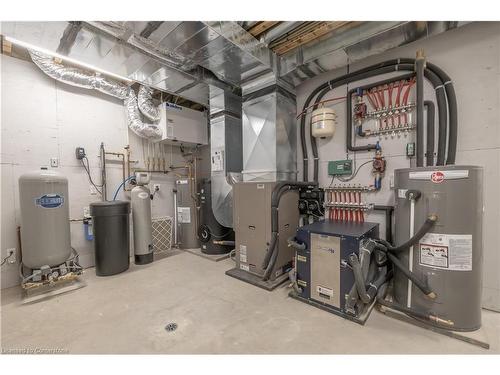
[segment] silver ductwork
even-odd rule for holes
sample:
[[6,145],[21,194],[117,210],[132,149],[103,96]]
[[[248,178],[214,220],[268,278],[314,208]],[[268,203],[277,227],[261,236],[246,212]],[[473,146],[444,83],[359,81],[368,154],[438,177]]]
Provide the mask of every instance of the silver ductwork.
[[295,95],[287,91],[278,85],[274,85],[245,96],[242,108],[243,146],[243,181],[269,181],[296,180],[297,174],[296,161],[297,157],[297,122],[295,117],[296,111],[296,102]]
[[127,117],[127,122],[130,129],[136,134],[141,137],[153,140],[160,140],[163,133],[161,129],[155,124],[142,121],[138,106],[137,97],[133,89],[130,89],[129,95],[125,100],[125,105]]
[[139,90],[137,99],[138,103],[138,107],[142,114],[149,120],[155,123],[159,122],[161,118],[161,115],[159,107],[154,105],[152,95],[154,91],[150,88],[145,86],[141,86]]
[[[68,67],[54,61],[53,57],[40,52],[32,50],[28,50],[33,61],[45,74],[54,79],[69,85],[87,89],[94,89],[117,98],[124,100],[127,116],[127,120],[129,128],[140,137],[154,140],[158,140],[162,138],[162,130],[157,125],[145,123],[141,120],[141,116],[139,110],[137,97],[133,89],[119,82],[114,81],[94,73],[89,72],[79,68]],[[151,95],[143,94],[143,104],[146,112],[148,106],[152,106],[152,100]],[[158,113],[159,116],[159,109],[155,108]]]
[[215,217],[220,224],[227,227],[233,227],[233,204],[232,185],[241,180],[242,158],[241,97],[226,91],[211,86],[210,95],[210,147],[211,157],[212,209]]
[[342,67],[370,56],[380,54],[388,50],[434,35],[462,26],[468,22],[457,22],[435,21],[421,22],[415,21],[407,22],[381,21],[379,22],[358,22],[347,24],[336,30],[329,35],[323,37],[312,43],[304,45],[280,57],[279,64],[280,77],[295,86],[317,75]]

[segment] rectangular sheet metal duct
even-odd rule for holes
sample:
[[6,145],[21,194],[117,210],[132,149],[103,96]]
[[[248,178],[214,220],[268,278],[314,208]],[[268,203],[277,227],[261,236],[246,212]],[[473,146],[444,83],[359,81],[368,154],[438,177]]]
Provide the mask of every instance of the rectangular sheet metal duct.
[[295,96],[276,86],[272,86],[271,89],[265,89],[251,95],[244,100],[242,124],[243,128],[243,181],[265,181],[296,180],[297,170],[296,166],[297,130],[297,123],[295,118],[296,108]]

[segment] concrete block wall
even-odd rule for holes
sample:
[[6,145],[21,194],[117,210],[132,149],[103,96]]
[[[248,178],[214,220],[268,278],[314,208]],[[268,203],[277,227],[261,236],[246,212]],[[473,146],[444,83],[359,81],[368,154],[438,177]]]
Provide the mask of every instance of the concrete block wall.
[[[82,219],[83,209],[92,202],[100,200],[100,196],[91,194],[90,183],[81,163],[75,157],[75,147],[80,146],[85,148],[89,160],[92,177],[96,183],[100,184],[100,171],[99,146],[103,141],[107,151],[121,152],[128,143],[131,148],[131,159],[140,161],[136,167],[145,168],[144,157],[147,153],[147,144],[127,128],[125,111],[122,101],[98,92],[73,87],[55,81],[45,75],[31,62],[0,55],[1,109],[1,248],[3,257],[6,249],[13,248],[18,249],[17,228],[21,223],[19,208],[18,179],[25,172],[38,169],[42,166],[50,166],[50,158],[56,157],[60,160],[57,169],[69,179],[69,206],[71,219]],[[160,191],[156,194],[152,204],[153,217],[174,216],[172,191],[176,177],[172,174],[163,175],[155,172],[151,183],[160,183]],[[71,222],[71,245],[79,252],[81,264],[86,268],[94,265],[93,242],[85,240],[82,222]],[[107,166],[108,199],[112,199],[114,192],[122,180],[122,164],[109,155]],[[4,288],[19,284],[18,263],[1,266],[1,287]],[[177,165],[185,163],[178,146],[165,145],[165,152],[168,157],[167,162]],[[129,193],[120,192],[117,199],[129,199]]]
[[[414,57],[417,49],[423,48],[428,60],[444,69],[453,80],[457,96],[459,126],[456,164],[479,165],[484,167],[484,217],[483,234],[484,254],[483,307],[500,311],[500,254],[498,246],[500,236],[500,144],[500,22],[476,22],[437,36],[425,39],[349,65],[349,72],[386,60],[401,57]],[[406,168],[414,164],[405,155],[406,142],[414,142],[415,134],[399,138],[384,137],[380,140],[388,164],[381,192],[365,195],[368,202],[379,204],[393,204],[393,194],[389,187],[394,169]],[[336,133],[332,139],[319,140],[318,144],[320,161],[319,180],[321,186],[328,186],[332,180],[327,174],[327,166],[328,160],[346,159],[345,138],[345,125],[346,121],[345,100],[338,104],[332,106],[338,113]],[[345,67],[318,76],[301,84],[297,89],[297,104],[298,112],[302,111],[302,106],[310,92],[321,83],[346,73]],[[364,184],[372,184],[371,165],[367,164],[352,182]],[[350,152],[349,157],[357,159],[357,166],[373,157],[373,152],[360,152],[355,155]],[[380,222],[384,226],[384,213],[373,212],[369,214],[367,220]],[[348,89],[344,86],[329,93],[325,99],[346,95]],[[349,89],[368,83],[377,81],[390,77],[387,75],[353,83]],[[427,84],[424,97],[434,99],[435,95],[431,86]],[[372,143],[379,138],[372,137],[367,140],[356,139],[356,145]],[[299,146],[298,159],[298,168],[302,173],[302,156]],[[312,161],[308,169],[312,179]],[[346,55],[345,64],[349,61]]]

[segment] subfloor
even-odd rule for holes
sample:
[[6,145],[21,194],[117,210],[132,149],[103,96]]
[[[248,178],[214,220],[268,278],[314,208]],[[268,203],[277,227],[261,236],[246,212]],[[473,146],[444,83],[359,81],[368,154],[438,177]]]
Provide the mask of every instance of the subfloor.
[[[290,298],[286,285],[272,292],[268,292],[225,275],[225,271],[233,267],[231,259],[214,262],[186,252],[179,252],[145,266],[133,266],[125,273],[110,277],[96,277],[93,269],[88,269],[84,275],[88,286],[38,303],[20,305],[20,287],[2,290],[1,333],[3,353],[13,349],[34,348],[59,349],[73,354],[84,353],[334,353],[345,354],[380,353],[466,353],[491,354],[500,352],[500,313],[483,311],[483,335],[492,347],[487,350],[392,319],[374,310],[364,327]],[[165,325],[177,322],[178,328],[173,332],[166,332]]]

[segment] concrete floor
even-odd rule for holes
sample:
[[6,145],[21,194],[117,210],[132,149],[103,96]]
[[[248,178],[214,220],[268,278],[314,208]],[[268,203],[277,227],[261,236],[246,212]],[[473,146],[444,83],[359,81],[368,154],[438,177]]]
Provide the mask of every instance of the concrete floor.
[[[366,353],[466,353],[491,354],[500,352],[500,314],[488,311],[483,311],[483,328],[479,335],[490,343],[492,349],[486,350],[387,317],[375,310],[364,327],[287,297],[288,289],[284,287],[268,292],[229,277],[223,273],[234,265],[229,259],[216,263],[189,253],[180,252],[146,266],[132,266],[128,272],[111,277],[97,278],[93,269],[86,270],[84,277],[88,283],[87,287],[30,305],[20,305],[20,288],[2,290],[1,335],[2,350],[25,348],[57,348],[73,353],[323,353],[355,354]],[[179,324],[176,332],[166,332],[164,326],[171,322]]]

